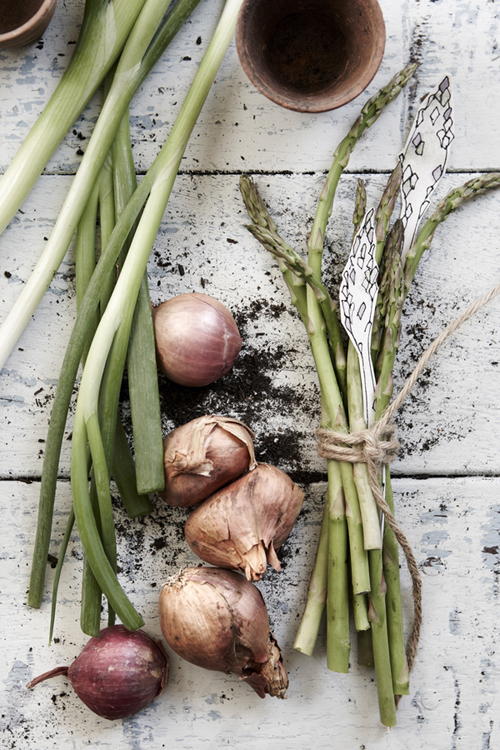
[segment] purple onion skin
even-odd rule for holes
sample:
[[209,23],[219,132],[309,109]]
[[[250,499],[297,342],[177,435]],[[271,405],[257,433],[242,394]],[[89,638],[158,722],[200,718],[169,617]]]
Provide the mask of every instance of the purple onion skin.
[[154,640],[142,630],[131,632],[122,625],[115,625],[103,629],[97,638],[91,638],[75,661],[67,668],[57,668],[28,683],[28,687],[32,687],[45,679],[61,674],[66,674],[80,700],[91,710],[102,718],[113,720],[125,718],[135,714],[144,708],[156,697],[162,693],[168,679],[168,657],[161,643]]
[[154,308],[153,313],[158,365],[161,371],[172,381],[183,386],[200,387],[208,385],[219,379],[231,369],[243,344],[235,321],[228,309],[216,299],[203,293],[185,293],[172,298]]

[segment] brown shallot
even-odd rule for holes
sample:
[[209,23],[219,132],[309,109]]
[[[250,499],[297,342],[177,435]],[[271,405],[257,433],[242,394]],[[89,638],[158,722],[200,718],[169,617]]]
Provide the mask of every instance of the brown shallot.
[[237,478],[256,465],[253,442],[253,433],[242,422],[228,417],[209,415],[197,418],[173,430],[164,440],[165,489],[159,494],[165,502],[172,506],[183,507],[191,506],[204,500],[221,487]]
[[171,648],[180,656],[191,663],[206,669],[235,674],[250,685],[262,699],[266,694],[284,699],[288,684],[288,676],[281,659],[281,651],[270,630],[267,608],[259,590],[238,573],[216,568],[187,568],[167,581],[162,588],[159,601],[160,624],[164,637]]
[[242,569],[249,581],[258,581],[265,572],[267,562],[279,572],[281,568],[276,552],[289,534],[295,523],[302,506],[304,494],[288,475],[276,467],[267,464],[259,463],[256,468],[215,493],[190,514],[185,526],[185,536],[192,550],[204,561],[223,568]]

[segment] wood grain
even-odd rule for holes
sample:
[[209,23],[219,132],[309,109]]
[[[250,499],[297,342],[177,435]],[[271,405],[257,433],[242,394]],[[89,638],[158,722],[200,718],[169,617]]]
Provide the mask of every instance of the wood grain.
[[[366,100],[411,58],[421,62],[414,82],[362,138],[341,181],[326,239],[324,278],[335,291],[350,241],[354,192],[358,177],[365,179],[370,203],[375,204],[399,153],[420,97],[447,72],[453,82],[455,135],[448,171],[436,199],[482,170],[500,170],[500,132],[498,128],[499,4],[424,0],[380,0],[387,26],[387,47],[382,67],[366,93],[339,111],[309,116],[280,109],[254,90],[239,67],[234,44],[227,55],[189,145],[148,266],[153,302],[187,291],[205,291],[230,306],[245,342],[235,369],[213,388],[201,389],[190,397],[161,379],[165,432],[194,415],[219,412],[246,420],[256,433],[257,456],[290,472],[307,491],[303,513],[282,550],[283,573],[270,572],[260,584],[291,677],[287,701],[260,700],[234,678],[199,670],[171,654],[171,681],[163,696],[138,716],[115,724],[99,719],[80,704],[62,677],[27,692],[25,683],[39,673],[75,658],[86,641],[79,628],[81,550],[75,533],[64,570],[53,646],[47,646],[50,592],[39,611],[28,610],[26,598],[45,436],[62,359],[75,314],[73,246],[0,377],[0,496],[2,524],[1,580],[4,644],[0,659],[3,747],[30,750],[45,748],[222,748],[348,748],[352,750],[395,750],[406,746],[438,750],[499,749],[499,663],[500,485],[500,301],[494,301],[461,329],[436,356],[396,419],[402,450],[393,468],[397,514],[414,548],[424,579],[424,628],[409,695],[400,702],[397,727],[388,733],[379,723],[373,675],[357,666],[354,642],[349,676],[329,673],[321,637],[311,659],[293,651],[292,644],[303,604],[321,520],[325,465],[315,452],[314,432],[319,420],[319,392],[307,340],[274,262],[243,227],[247,219],[237,186],[240,173],[251,172],[285,239],[303,252],[314,209],[333,151]],[[398,389],[424,349],[448,322],[500,279],[500,193],[490,193],[461,208],[438,229],[431,249],[423,260],[404,311],[402,340],[395,371]],[[4,171],[53,90],[73,51],[83,10],[80,0],[60,1],[51,25],[40,42],[20,50],[0,50],[0,171]],[[0,240],[0,321],[5,317],[43,248],[86,145],[99,110],[98,94],[52,157],[42,177]],[[204,0],[133,100],[130,116],[137,172],[143,175],[164,142],[213,30],[221,3]],[[115,497],[122,582],[145,617],[148,632],[159,637],[157,598],[163,580],[182,565],[197,564],[182,536],[187,511],[167,508],[156,499],[154,513],[145,520],[129,522]],[[71,426],[69,419],[62,453],[52,554],[57,556],[70,501],[69,471]],[[408,628],[411,622],[410,585],[403,565],[404,605]],[[125,389],[123,417],[129,419]]]

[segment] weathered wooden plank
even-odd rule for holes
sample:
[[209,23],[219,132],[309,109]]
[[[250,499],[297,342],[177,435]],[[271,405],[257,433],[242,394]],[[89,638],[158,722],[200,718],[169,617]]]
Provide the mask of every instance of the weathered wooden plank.
[[[306,504],[297,524],[280,553],[284,566],[280,575],[271,571],[259,585],[268,606],[274,633],[281,644],[291,681],[287,701],[261,700],[235,678],[195,668],[172,654],[170,683],[163,696],[135,718],[113,723],[99,719],[79,703],[65,679],[59,678],[28,692],[24,686],[29,679],[52,666],[72,661],[86,641],[79,630],[78,611],[81,557],[76,539],[63,571],[54,645],[47,647],[49,596],[38,611],[29,610],[25,603],[38,483],[0,482],[5,544],[1,567],[4,619],[12,625],[6,631],[0,661],[6,691],[3,701],[5,747],[66,747],[76,750],[90,745],[98,747],[127,746],[145,748],[176,744],[184,748],[235,746],[251,749],[257,742],[279,748],[330,747],[334,735],[340,746],[394,749],[408,744],[435,750],[496,747],[500,739],[498,732],[499,626],[499,479],[464,479],[396,480],[394,485],[399,517],[407,532],[423,575],[424,625],[409,697],[402,699],[398,713],[398,727],[389,733],[379,725],[372,673],[357,666],[354,642],[349,675],[337,675],[326,671],[324,648],[320,639],[312,659],[291,650],[305,594],[320,522],[322,484],[306,487]],[[153,515],[142,521],[128,521],[117,508],[121,577],[127,591],[145,616],[147,632],[160,637],[156,607],[161,582],[183,565],[198,564],[181,536],[186,511],[157,506]],[[404,574],[404,608],[411,622],[409,582]],[[70,502],[68,482],[60,483],[60,508]],[[65,519],[58,515],[56,533],[61,535]]]
[[[498,66],[497,40],[499,19],[495,2],[468,7],[467,3],[454,4],[412,0],[401,3],[390,0],[380,0],[387,27],[386,53],[379,72],[365,94],[338,111],[309,116],[284,110],[269,101],[252,87],[240,68],[234,44],[230,48],[195,131],[192,145],[183,163],[183,169],[207,171],[220,170],[308,171],[328,168],[331,153],[357,115],[367,96],[371,96],[412,58],[422,63],[414,84],[390,109],[353,156],[351,170],[387,170],[394,160],[419,99],[447,73],[451,74],[455,100],[455,129],[457,136],[450,158],[450,167],[455,170],[499,169],[500,135],[494,125],[494,104],[486,94],[496,90]],[[53,90],[72,53],[83,10],[79,0],[59,4],[54,18],[40,43],[17,50],[0,50],[2,85],[0,89],[0,171],[5,169]],[[135,97],[131,110],[132,133],[138,170],[147,170],[167,136],[213,30],[221,3],[204,0]],[[99,110],[98,98],[88,108],[49,163],[48,172],[73,172],[77,167]]]
[[[237,175],[205,176],[180,176],[156,242],[149,265],[151,294],[154,303],[183,292],[203,291],[220,299],[234,312],[245,342],[235,369],[217,385],[194,392],[162,382],[165,432],[203,412],[231,413],[249,421],[256,432],[262,459],[279,454],[293,472],[323,471],[323,462],[315,455],[314,434],[319,418],[319,402],[315,375],[304,330],[290,304],[286,289],[272,259],[243,228],[247,218],[239,193]],[[403,453],[394,467],[395,473],[429,474],[499,474],[498,363],[497,348],[500,308],[496,300],[462,328],[439,352],[397,417]],[[396,387],[410,373],[423,350],[448,322],[500,279],[500,263],[495,245],[499,230],[498,193],[491,193],[460,209],[438,229],[428,257],[424,258],[406,307],[401,349],[396,372]],[[51,403],[75,309],[73,282],[74,258],[71,250],[0,378],[0,408],[7,430],[3,430],[0,475],[39,477]],[[4,317],[20,290],[37,254],[41,252],[69,183],[69,177],[43,177],[25,210],[1,238],[0,310]],[[323,177],[319,175],[276,175],[256,178],[262,192],[269,203],[284,236],[302,252]],[[341,183],[327,238],[325,277],[333,291],[348,250],[353,196],[357,176],[345,176]],[[375,175],[366,181],[370,200],[377,200],[385,179]],[[440,195],[470,176],[453,174],[445,179]],[[61,472],[68,475],[70,443],[65,440]]]
[[[243,228],[246,218],[237,187],[241,170],[262,173],[256,179],[285,237],[302,251],[331,152],[358,113],[366,95],[336,112],[307,116],[282,110],[256,92],[241,71],[232,45],[196,128],[149,264],[153,301],[185,291],[204,291],[221,299],[235,313],[245,344],[234,370],[216,386],[189,393],[161,380],[165,432],[198,414],[216,411],[244,418],[256,431],[258,457],[290,471],[306,487],[306,506],[282,551],[283,573],[269,573],[260,585],[291,677],[288,701],[259,700],[235,679],[193,668],[172,654],[170,686],[163,696],[138,717],[112,724],[98,719],[79,704],[65,680],[48,683],[29,693],[23,686],[32,676],[75,657],[86,640],[78,626],[81,554],[76,537],[63,575],[54,646],[47,647],[49,594],[40,611],[29,611],[26,598],[44,442],[55,385],[74,316],[74,254],[70,252],[0,379],[0,504],[4,528],[0,572],[4,620],[2,657],[2,738],[7,748],[83,747],[222,747],[331,748],[334,737],[340,747],[389,750],[417,746],[437,750],[500,747],[498,723],[499,557],[498,357],[499,301],[490,304],[440,351],[396,419],[403,450],[393,468],[397,513],[412,543],[424,580],[424,627],[409,697],[401,700],[397,728],[389,733],[379,725],[373,676],[357,667],[354,643],[350,676],[328,674],[321,638],[311,660],[292,650],[318,534],[323,492],[324,463],[316,456],[314,434],[319,418],[318,389],[306,338],[273,262]],[[381,0],[388,33],[385,59],[366,96],[371,95],[411,58],[422,62],[414,83],[360,141],[340,187],[327,237],[325,277],[334,289],[348,249],[353,194],[358,173],[365,174],[370,201],[380,196],[385,174],[392,168],[420,98],[446,72],[452,77],[456,139],[440,195],[481,169],[498,169],[500,131],[495,127],[499,14],[495,3],[441,3],[434,0]],[[420,269],[405,311],[401,350],[396,371],[397,389],[423,349],[456,314],[500,279],[498,193],[465,206],[440,229]],[[0,50],[0,172],[4,170],[56,84],[73,49],[83,9],[80,0],[64,0],[41,42],[21,50]],[[0,321],[5,316],[43,247],[92,130],[100,99],[95,98],[48,164],[47,172],[0,241]],[[204,0],[130,107],[137,171],[146,171],[170,129],[214,27],[221,1]],[[152,517],[131,523],[116,504],[122,582],[143,613],[149,633],[160,636],[156,607],[160,583],[180,566],[198,563],[183,540],[184,511],[168,509],[156,501]],[[64,441],[52,552],[57,555],[70,497],[69,476],[70,439]],[[410,584],[403,565],[405,613],[411,621]]]

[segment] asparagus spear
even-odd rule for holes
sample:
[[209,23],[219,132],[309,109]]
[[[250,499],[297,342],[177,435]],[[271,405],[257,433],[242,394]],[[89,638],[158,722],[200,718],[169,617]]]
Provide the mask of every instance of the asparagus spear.
[[367,198],[365,185],[363,179],[358,179],[358,180],[355,198],[355,204],[352,221],[353,221],[354,235],[358,232],[362,224],[366,212]]
[[[422,228],[406,258],[404,279],[400,259],[400,250],[402,243],[402,231],[399,220],[394,226],[388,238],[385,251],[386,273],[386,282],[381,284],[381,297],[386,297],[388,304],[380,305],[385,312],[383,345],[376,364],[376,370],[378,375],[376,419],[380,418],[389,404],[393,389],[392,371],[399,343],[402,307],[423,252],[429,248],[436,228],[454,210],[464,202],[475,196],[500,185],[500,175],[494,173],[476,178],[453,190],[439,203],[434,213]],[[387,586],[387,605],[389,636],[394,691],[396,695],[408,694],[409,665],[404,652],[404,636],[401,612],[398,554],[398,545],[393,531],[386,524],[384,536],[384,575]],[[386,474],[386,500],[392,513],[394,512],[389,469]]]
[[[420,261],[424,253],[430,246],[436,229],[454,211],[464,203],[477,196],[500,186],[500,173],[489,173],[473,178],[462,185],[451,190],[444,199],[440,201],[431,217],[427,220],[420,230],[413,245],[409,250],[404,263],[400,305],[404,304]],[[383,354],[379,355],[379,368],[385,359],[383,367],[385,382],[381,381],[377,388],[376,420],[380,417],[389,404],[393,392],[392,376],[387,375],[392,372],[398,348],[398,327],[393,320],[392,333],[386,340]]]
[[286,267],[296,276],[300,276],[314,290],[323,313],[336,374],[341,390],[345,394],[347,385],[345,378],[346,370],[345,356],[341,331],[336,312],[337,308],[328,291],[320,279],[298,253],[289,246],[279,235],[277,227],[253,181],[246,175],[242,175],[240,179],[240,190],[248,213],[254,224],[245,226],[256,239],[277,259],[281,259]]
[[[414,72],[416,66],[409,66],[394,78],[388,86],[366,104],[360,116],[347,136],[335,152],[332,166],[321,194],[309,244],[309,253],[307,273],[310,281],[321,277],[321,261],[326,224],[331,211],[336,187],[341,174],[348,162],[353,147],[363,131],[377,119],[383,107],[396,96]],[[319,376],[322,399],[322,411],[325,416],[321,425],[344,431],[348,429],[337,379],[328,354],[328,345],[322,309],[313,285],[309,283],[306,291],[307,307],[307,326],[310,343]],[[305,622],[318,622],[317,616],[308,617],[312,609],[317,613],[319,600],[324,589],[321,584],[323,580],[326,532],[324,522],[321,537],[321,541],[308,598],[308,603],[295,645],[300,650],[310,654],[315,637],[305,626]],[[259,202],[248,201],[247,207],[255,225],[267,229],[266,233],[253,231],[260,240],[264,239],[273,255],[281,255],[280,268],[286,267],[290,274],[292,268],[299,270],[296,260],[286,251],[288,266],[284,265],[282,240],[276,237],[275,224],[267,219],[261,220],[254,208],[256,204],[260,210]],[[328,475],[338,488],[339,475],[347,499],[348,519],[352,517],[352,511],[358,499],[352,476],[352,466],[342,463],[340,473],[337,462],[328,461]],[[345,644],[337,636],[336,645],[340,653],[345,652]],[[300,263],[300,270],[304,274],[304,265]],[[303,310],[302,319],[306,322]],[[386,719],[392,722],[392,716]]]
[[375,220],[376,224],[376,250],[375,254],[376,260],[380,267],[379,281],[380,287],[373,323],[373,330],[371,347],[372,359],[375,365],[380,348],[383,331],[383,327],[386,310],[387,296],[384,291],[387,281],[385,270],[387,263],[386,255],[384,251],[389,229],[389,224],[401,183],[401,168],[399,163],[390,176],[376,212]]
[[494,172],[474,177],[461,186],[450,191],[446,197],[438,204],[434,213],[422,227],[413,245],[409,250],[406,257],[404,269],[405,299],[423,253],[429,248],[436,229],[450,214],[467,201],[489,190],[500,186],[500,173]]

